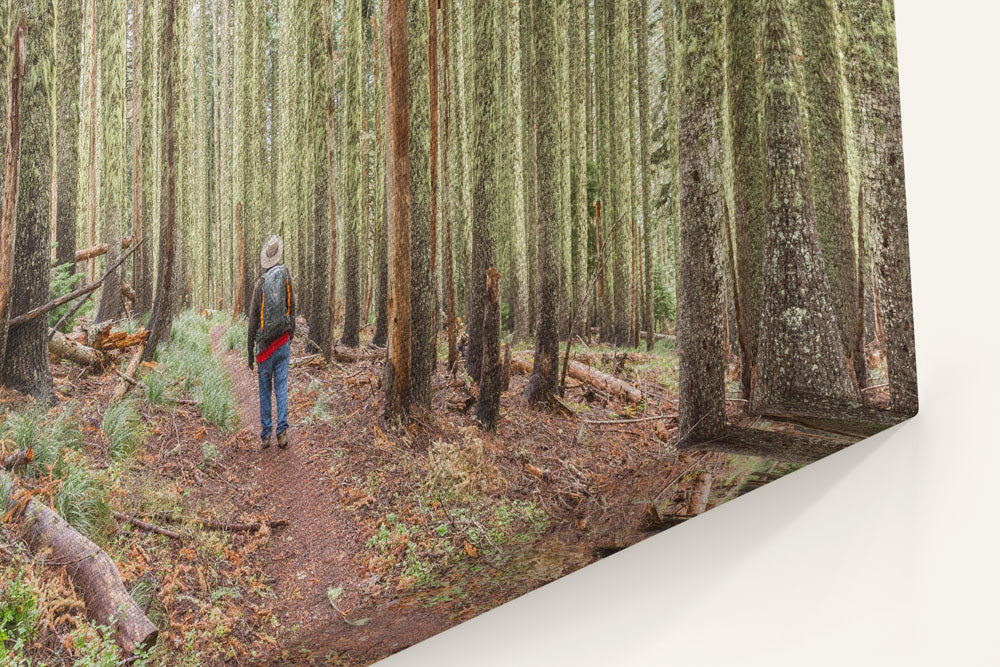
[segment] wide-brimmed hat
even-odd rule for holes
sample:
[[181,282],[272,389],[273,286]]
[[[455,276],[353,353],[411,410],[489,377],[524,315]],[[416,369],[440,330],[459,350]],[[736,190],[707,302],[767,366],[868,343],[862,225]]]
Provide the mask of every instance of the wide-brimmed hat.
[[264,245],[261,251],[260,258],[262,269],[266,270],[280,263],[282,258],[283,250],[283,241],[278,235],[272,235]]

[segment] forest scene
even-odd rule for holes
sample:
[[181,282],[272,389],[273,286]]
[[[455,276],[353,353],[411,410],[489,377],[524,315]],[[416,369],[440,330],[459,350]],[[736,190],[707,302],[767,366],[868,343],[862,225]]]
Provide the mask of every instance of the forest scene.
[[0,0],[0,106],[4,165],[0,217],[0,665],[370,664],[916,415],[918,407],[894,12],[889,0]]

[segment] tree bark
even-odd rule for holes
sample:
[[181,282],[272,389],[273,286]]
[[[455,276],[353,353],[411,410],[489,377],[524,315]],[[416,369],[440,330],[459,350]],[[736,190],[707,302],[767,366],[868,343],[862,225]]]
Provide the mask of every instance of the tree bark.
[[680,219],[680,241],[677,343],[679,355],[679,444],[710,438],[725,427],[725,358],[723,352],[722,310],[723,306],[721,236],[723,218],[721,176],[722,155],[720,118],[722,98],[723,55],[721,50],[722,0],[682,0],[680,11],[683,18],[678,38],[680,99],[679,118]]
[[483,429],[489,431],[495,430],[499,415],[501,393],[504,389],[503,376],[503,361],[500,348],[500,329],[501,323],[500,300],[500,273],[493,267],[488,267],[485,291],[483,333],[482,365],[479,383],[480,388],[476,408],[476,417]]
[[[24,66],[22,82],[21,119],[21,151],[19,161],[19,186],[16,195],[16,238],[14,244],[12,286],[18,286],[12,293],[10,303],[11,321],[47,301],[49,296],[50,270],[50,254],[47,246],[50,236],[51,214],[51,172],[53,165],[51,146],[51,111],[46,72],[50,62],[49,44],[43,37],[51,27],[51,5],[41,0],[25,2],[25,39],[19,46],[23,49]],[[8,332],[4,358],[0,376],[6,386],[47,401],[51,398],[53,383],[47,355],[46,322],[37,318]]]
[[651,202],[650,132],[649,71],[649,58],[648,54],[649,32],[648,0],[639,0],[638,32],[637,41],[638,75],[638,96],[640,131],[640,162],[642,197],[642,225],[644,305],[642,323],[647,333],[646,338],[647,350],[652,350],[654,345],[653,335],[655,331],[653,290],[653,265],[652,242],[654,231],[654,221]]
[[361,0],[347,0],[345,11],[344,137],[343,141],[345,190],[344,195],[344,277],[345,319],[341,342],[348,347],[358,347],[361,322],[360,266],[360,232],[362,221],[364,187],[361,181],[362,166],[361,143],[361,120],[363,113],[363,84],[364,40],[362,31]]
[[15,254],[17,234],[17,217],[20,180],[23,81],[27,44],[27,20],[24,12],[13,31],[11,42],[11,74],[7,97],[8,103],[6,118],[4,195],[0,220],[0,371],[3,367],[8,337],[8,326],[11,313],[11,297],[15,272]]
[[162,137],[163,147],[162,151],[165,161],[164,176],[165,184],[160,203],[160,259],[155,296],[148,326],[149,334],[142,358],[147,361],[152,359],[159,341],[169,336],[173,316],[171,300],[175,244],[174,233],[176,210],[176,175],[175,156],[176,144],[174,122],[174,85],[177,67],[174,61],[175,52],[174,25],[176,14],[176,0],[166,0],[163,19],[164,23],[161,51],[161,79],[163,83],[164,120]]
[[56,330],[48,343],[48,353],[54,355],[60,359],[65,359],[85,367],[100,368],[103,364],[102,355],[95,349],[72,340]]
[[387,89],[386,102],[387,209],[389,220],[388,248],[389,294],[388,306],[389,326],[387,361],[385,369],[386,418],[403,418],[409,413],[411,396],[411,301],[410,294],[411,272],[410,245],[411,241],[410,220],[410,127],[409,42],[407,18],[407,0],[387,0],[385,6],[385,36]]
[[799,111],[792,60],[787,0],[765,0],[764,78],[767,91],[764,109],[768,204],[764,244],[763,285],[764,299],[758,333],[758,356],[757,373],[750,406],[755,413],[766,411],[770,405],[796,403],[807,406],[812,402],[860,402],[860,396],[848,370],[813,211],[804,146],[799,124]]
[[78,166],[78,135],[80,123],[79,105],[80,95],[82,9],[80,0],[58,0],[54,4],[56,8],[55,49],[55,90],[57,114],[54,133],[56,150],[55,193],[56,198],[54,231],[56,244],[54,258],[57,265],[73,262],[76,243]]
[[536,309],[537,316],[534,363],[532,374],[524,393],[530,403],[548,403],[548,397],[557,391],[559,362],[558,313],[552,300],[559,294],[559,259],[558,252],[559,222],[557,196],[559,191],[558,138],[557,115],[558,111],[555,31],[555,0],[533,0],[533,18],[535,49],[535,98],[537,117],[535,146],[537,151],[537,262],[537,304],[546,304]]
[[759,28],[762,21],[761,0],[728,0],[727,15],[728,74],[730,85],[729,107],[728,111],[733,143],[733,225],[735,229],[736,290],[739,301],[738,329],[746,345],[741,360],[741,392],[743,398],[749,400],[757,352],[757,326],[760,316],[761,290],[761,272],[765,218],[765,178],[762,128],[760,119],[761,97],[761,63],[759,40]]

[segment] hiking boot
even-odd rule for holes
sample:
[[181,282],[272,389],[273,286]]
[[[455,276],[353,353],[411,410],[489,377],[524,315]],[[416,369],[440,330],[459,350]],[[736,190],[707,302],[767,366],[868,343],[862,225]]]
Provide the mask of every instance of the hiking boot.
[[288,435],[287,430],[277,435],[277,444],[279,448],[284,449],[288,446]]
[[262,450],[268,449],[271,445],[271,436],[261,437],[261,446]]

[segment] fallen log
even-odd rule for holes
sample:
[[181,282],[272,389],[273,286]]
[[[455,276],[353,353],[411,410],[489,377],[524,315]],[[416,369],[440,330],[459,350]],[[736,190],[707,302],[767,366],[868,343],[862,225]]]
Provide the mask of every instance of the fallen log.
[[[200,527],[207,530],[230,532],[256,532],[264,525],[271,529],[288,526],[289,521],[285,519],[268,520],[255,523],[221,522],[196,518],[190,520],[190,522],[196,524]],[[183,517],[177,517],[173,515],[161,513],[156,513],[151,517],[162,522],[181,524],[188,520]]]
[[112,515],[119,521],[129,523],[141,530],[152,533],[161,535],[171,539],[180,540],[182,536],[175,531],[158,526],[142,520],[130,515],[115,511]]
[[55,331],[48,343],[48,352],[61,359],[65,359],[86,367],[100,368],[103,364],[103,357],[99,351],[70,339],[60,332]]
[[[100,244],[89,248],[77,250],[75,254],[75,261],[77,263],[98,257],[106,254],[108,250],[108,244]],[[121,243],[121,250],[127,249],[132,244],[133,236],[123,237]]]
[[712,474],[706,471],[699,474],[695,482],[695,486],[691,493],[688,505],[687,512],[690,516],[696,516],[706,512],[712,486]]
[[[573,378],[602,390],[608,393],[633,403],[637,403],[643,400],[642,392],[632,385],[620,379],[579,362],[570,360],[568,368],[568,375]],[[520,357],[513,357],[511,363],[511,369],[523,374],[530,374],[532,370],[532,363]]]
[[128,656],[154,645],[159,632],[125,589],[119,571],[110,557],[90,540],[78,532],[54,511],[43,504],[17,492],[13,478],[0,470],[0,486],[5,516],[17,519],[22,525],[25,542],[35,555],[45,553],[45,564],[65,568],[75,587],[82,595],[88,615],[97,623],[111,628],[118,644]]
[[144,242],[140,242],[127,253],[123,254],[112,266],[108,268],[100,279],[71,292],[59,298],[37,307],[17,317],[10,319],[9,324],[10,329],[23,324],[60,306],[98,289],[107,277],[125,261]]
[[334,347],[333,356],[336,361],[348,363],[352,363],[361,361],[378,359],[383,357],[385,353],[381,351],[377,352],[368,352],[357,349],[347,347],[338,343]]
[[135,376],[142,358],[144,347],[139,347],[134,353],[128,364],[124,373],[118,372],[122,378],[122,382],[117,386],[112,396],[112,402],[118,401],[125,397],[130,388],[137,383]]
[[105,352],[113,350],[120,350],[144,345],[149,335],[149,331],[144,329],[132,334],[122,331],[111,332],[109,324],[107,327],[99,332],[93,345],[94,348]]
[[124,298],[134,303],[136,298],[135,290],[129,285],[123,281],[121,284],[121,291]]

